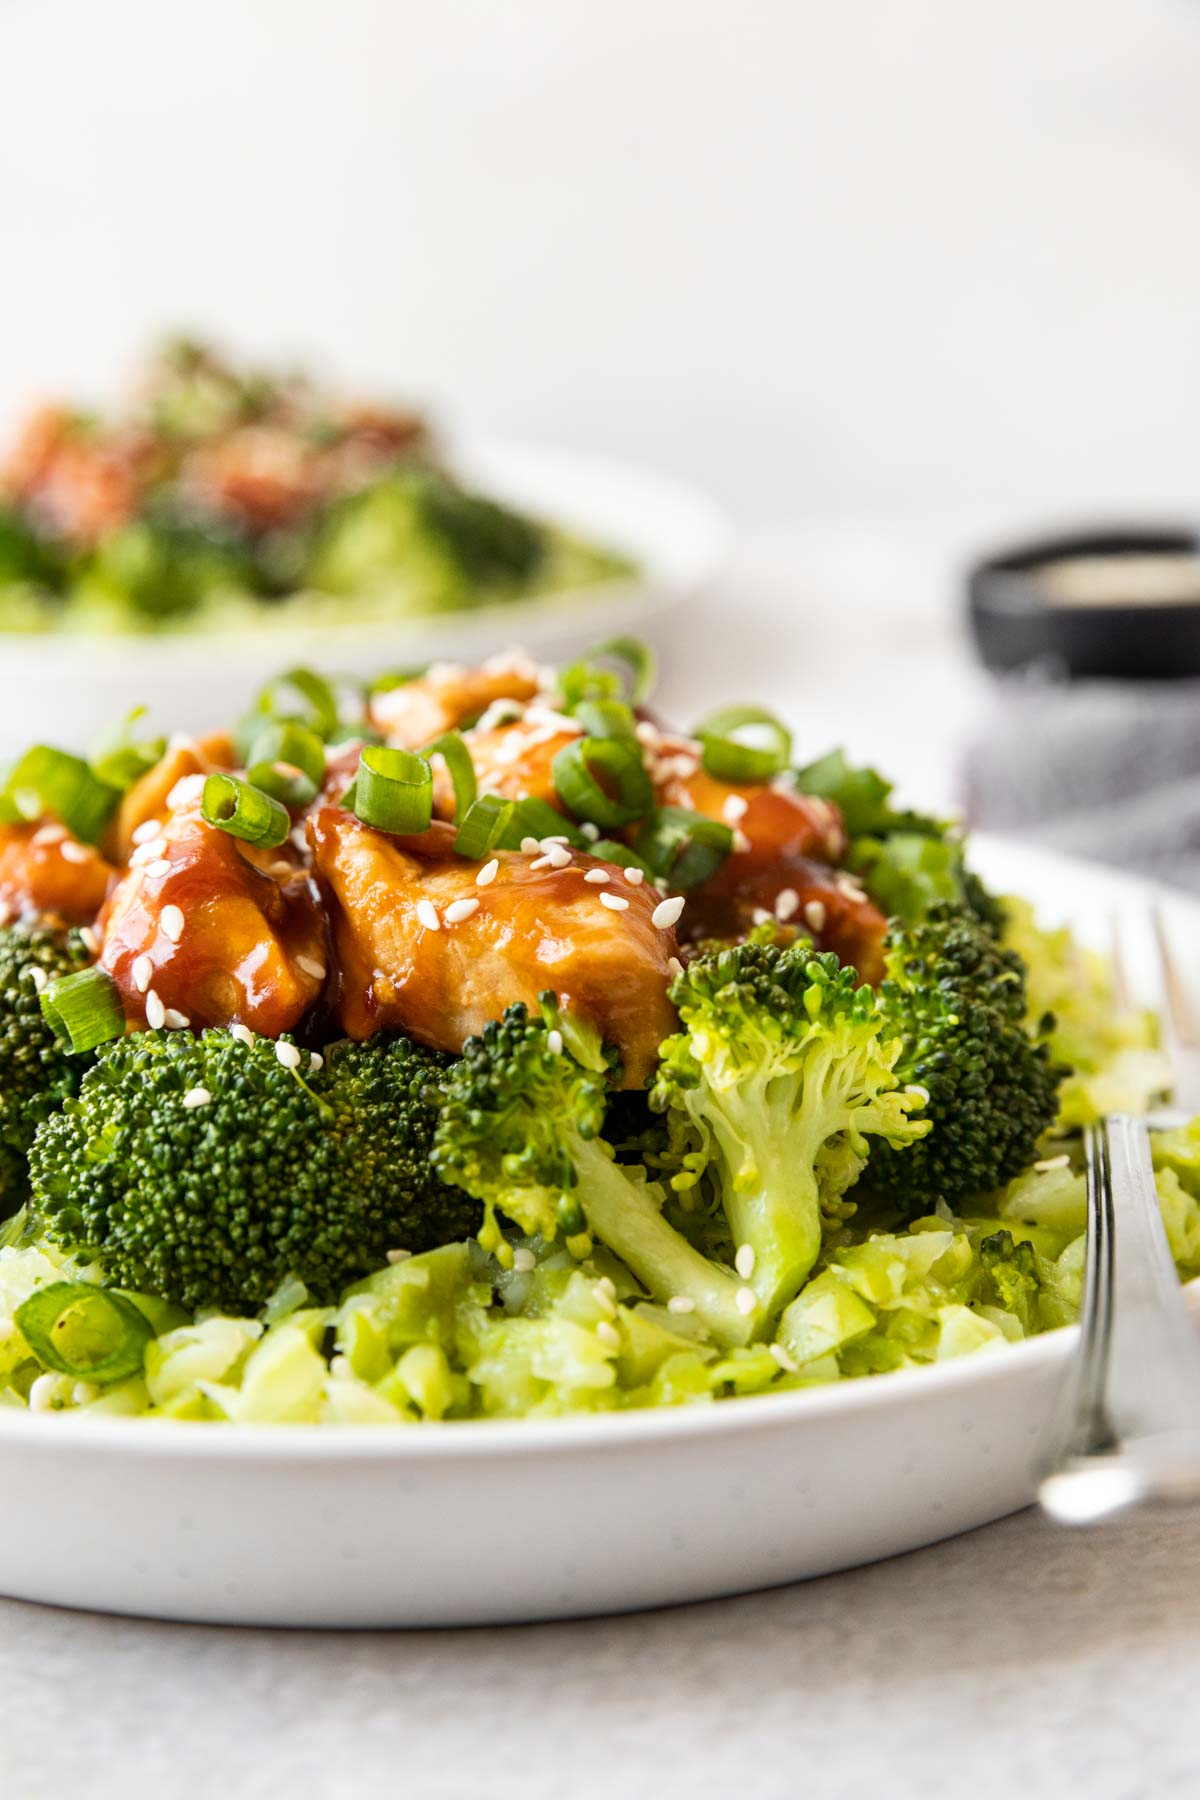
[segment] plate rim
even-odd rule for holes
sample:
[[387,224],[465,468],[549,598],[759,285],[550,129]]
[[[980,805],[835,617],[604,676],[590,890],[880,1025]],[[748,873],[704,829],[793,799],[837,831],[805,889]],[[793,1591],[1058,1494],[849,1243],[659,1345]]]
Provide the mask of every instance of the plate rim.
[[[1067,1360],[1080,1332],[1075,1322],[1015,1343],[997,1344],[942,1363],[783,1392],[739,1396],[712,1404],[564,1415],[394,1424],[229,1423],[67,1412],[34,1413],[14,1406],[0,1409],[0,1450],[36,1442],[42,1447],[130,1452],[136,1455],[206,1455],[237,1460],[453,1460],[461,1457],[574,1455],[660,1441],[701,1440],[726,1433],[802,1425],[807,1420],[870,1412],[881,1406],[903,1406],[925,1393],[934,1398],[973,1384],[983,1386]],[[1018,858],[1118,887],[1169,898],[1174,906],[1190,910],[1200,925],[1200,898],[1101,863],[1019,840],[974,832],[972,842],[988,856]],[[1200,1275],[1182,1286],[1190,1310],[1200,1313]]]

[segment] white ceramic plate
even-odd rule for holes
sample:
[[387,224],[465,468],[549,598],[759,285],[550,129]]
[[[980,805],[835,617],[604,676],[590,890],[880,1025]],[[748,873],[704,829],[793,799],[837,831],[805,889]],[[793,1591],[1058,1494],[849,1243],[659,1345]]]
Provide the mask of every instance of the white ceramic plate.
[[467,444],[451,457],[457,471],[488,493],[625,553],[639,565],[637,576],[509,605],[395,620],[391,624],[240,632],[235,636],[101,637],[62,635],[34,637],[0,634],[0,756],[25,746],[33,738],[84,746],[133,706],[150,706],[154,723],[189,732],[204,731],[238,713],[262,684],[290,664],[305,663],[346,674],[371,675],[384,668],[417,665],[435,658],[474,659],[514,642],[546,656],[564,654],[618,631],[637,631],[651,617],[699,592],[722,567],[729,534],[720,513],[696,492],[665,477],[569,453]]
[[[393,1428],[241,1427],[0,1412],[0,1478],[5,1528],[0,1537],[0,1591],[13,1596],[74,1606],[198,1621],[331,1627],[449,1625],[549,1618],[696,1600],[807,1577],[915,1548],[1000,1517],[1031,1501],[1034,1458],[1077,1334],[1073,1328],[926,1370],[707,1407],[539,1422],[489,1422]],[[979,841],[976,861],[993,885],[1028,894],[1048,916],[1103,931],[1115,914],[1135,933],[1152,890],[1131,877],[1016,846]],[[1174,895],[1168,901],[1173,938],[1200,949],[1200,904]]]

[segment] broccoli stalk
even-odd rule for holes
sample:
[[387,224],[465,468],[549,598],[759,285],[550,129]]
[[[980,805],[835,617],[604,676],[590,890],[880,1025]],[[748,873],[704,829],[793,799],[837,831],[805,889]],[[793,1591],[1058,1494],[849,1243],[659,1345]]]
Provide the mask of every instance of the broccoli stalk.
[[901,1039],[885,1033],[885,1020],[872,991],[832,955],[816,955],[807,939],[786,948],[752,941],[695,959],[671,989],[684,1029],[662,1045],[660,1069],[650,1100],[689,1132],[694,1147],[674,1185],[684,1189],[703,1174],[715,1185],[744,1276],[758,1300],[760,1316],[769,1318],[797,1294],[821,1248],[823,1208],[845,1213],[843,1197],[867,1158],[871,1139],[882,1139],[899,1154],[929,1128],[908,1115],[921,1105],[920,1095],[900,1089],[895,1071]]
[[757,1306],[743,1311],[738,1278],[699,1251],[662,1215],[663,1191],[638,1168],[621,1165],[601,1135],[609,1089],[602,1059],[585,1054],[589,1067],[575,1058],[558,1028],[516,1004],[464,1047],[462,1059],[450,1072],[433,1153],[434,1169],[484,1204],[486,1216],[479,1240],[506,1262],[512,1258],[496,1217],[501,1212],[527,1233],[552,1238],[562,1231],[570,1243],[589,1231],[621,1259],[655,1299],[691,1301],[690,1310],[720,1343],[745,1344],[759,1322]]

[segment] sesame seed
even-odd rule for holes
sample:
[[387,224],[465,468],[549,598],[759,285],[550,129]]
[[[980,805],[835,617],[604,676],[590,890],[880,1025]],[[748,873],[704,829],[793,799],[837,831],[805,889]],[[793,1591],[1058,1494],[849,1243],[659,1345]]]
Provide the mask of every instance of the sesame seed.
[[436,931],[440,929],[441,922],[436,909],[431,901],[423,898],[418,904],[416,910],[419,923],[426,929],[430,931]]
[[36,1378],[29,1389],[28,1404],[30,1410],[35,1411],[51,1410],[58,1391],[59,1377],[53,1374],[43,1373]]
[[679,958],[673,956],[668,959],[667,966],[668,973],[674,977],[681,976],[684,972],[684,968],[682,963]]
[[326,973],[325,965],[319,961],[306,955],[298,955],[296,961],[300,970],[315,980],[323,980]]
[[532,1251],[526,1247],[519,1247],[513,1251],[512,1268],[515,1273],[528,1273],[536,1267],[536,1259]]
[[739,1312],[747,1317],[756,1310],[758,1304],[756,1295],[752,1289],[746,1286],[741,1286],[735,1294],[735,1304]]
[[184,1013],[174,1008],[167,1008],[164,1012],[164,1017],[163,1021],[165,1028],[172,1030],[179,1030],[186,1029],[190,1024],[190,1017]]
[[744,854],[751,850],[751,841],[745,832],[739,828],[733,831],[732,848],[735,853]]
[[798,910],[800,905],[799,896],[794,888],[784,888],[776,897],[774,909],[776,918],[781,922],[786,922],[792,918]]
[[489,886],[495,879],[499,866],[498,859],[492,858],[479,870],[475,878],[476,886]]
[[671,928],[677,923],[682,914],[685,902],[683,896],[675,896],[662,900],[654,909],[651,916],[652,925],[664,930]]
[[236,1022],[229,1027],[229,1032],[231,1036],[248,1047],[252,1046],[255,1041],[254,1035],[242,1022]]
[[551,1028],[547,1034],[547,1047],[552,1054],[561,1056],[563,1049],[563,1034],[558,1028]]
[[695,1311],[695,1302],[692,1298],[682,1295],[670,1296],[667,1302],[668,1311],[675,1314],[687,1314]]
[[176,905],[169,905],[163,908],[160,921],[161,927],[164,933],[170,941],[177,944],[183,933],[185,921],[183,911]]
[[540,850],[540,845],[537,839],[530,836],[521,838],[520,849],[523,854],[534,855]]
[[610,878],[609,872],[605,869],[598,868],[587,871],[584,877],[585,881],[593,885],[601,886],[606,884]]
[[752,922],[755,926],[774,922],[774,914],[762,907],[755,907],[752,912]]
[[167,806],[173,810],[196,801],[201,797],[206,777],[200,773],[194,773],[182,777],[175,783],[167,796]]
[[563,868],[569,866],[572,860],[571,850],[566,845],[555,843],[549,845],[546,854],[552,865],[557,868]]
[[531,871],[539,871],[554,866],[554,858],[548,854],[542,854],[534,859],[530,865]]
[[1070,1166],[1070,1156],[1067,1152],[1063,1154],[1037,1161],[1033,1165],[1036,1172],[1048,1172]]
[[722,811],[725,821],[732,825],[737,824],[744,816],[748,808],[748,802],[743,796],[736,794],[731,794],[724,801]]
[[825,928],[827,913],[824,903],[819,900],[811,900],[804,906],[803,913],[806,924],[815,932],[820,932]]
[[182,1098],[182,1105],[189,1110],[211,1103],[212,1096],[209,1090],[201,1086],[197,1086],[187,1091]]
[[135,987],[139,993],[145,994],[149,987],[153,978],[153,965],[149,955],[143,954],[134,959],[131,970],[132,977]]
[[621,1341],[619,1329],[610,1320],[602,1320],[595,1326],[595,1335],[603,1343],[612,1347],[619,1347]]
[[625,897],[607,891],[600,894],[600,902],[610,910],[620,912],[628,909],[630,903]]
[[298,852],[305,853],[308,849],[308,841],[305,826],[298,826],[293,828],[289,834],[289,841]]
[[644,870],[634,867],[626,867],[624,870],[624,878],[627,883],[636,887],[642,884],[644,880]]
[[590,821],[584,821],[579,828],[580,832],[586,841],[594,843],[599,840],[600,834],[599,828]]
[[165,1023],[166,1010],[163,1002],[154,989],[150,988],[146,993],[145,1006],[146,1016],[148,1025],[154,1029],[161,1029]]
[[862,887],[847,875],[839,874],[836,879],[835,885],[844,896],[853,902],[860,903],[866,901],[866,894]]
[[158,821],[154,819],[147,819],[133,829],[131,836],[132,841],[137,847],[147,843],[159,836],[160,828]]
[[783,1346],[777,1343],[769,1345],[769,1353],[781,1369],[787,1373],[797,1373],[799,1366]]
[[144,870],[146,877],[153,879],[158,879],[168,874],[171,866],[168,860],[160,858],[146,864]]
[[90,954],[94,956],[98,955],[100,950],[100,939],[95,930],[89,926],[83,926],[80,930],[80,937]]
[[413,1252],[403,1248],[398,1248],[387,1251],[386,1259],[389,1265],[396,1266],[412,1258]]
[[744,1281],[749,1281],[754,1272],[756,1259],[755,1252],[752,1246],[748,1244],[742,1244],[737,1250],[735,1258],[735,1270]]
[[444,918],[447,924],[456,924],[469,918],[478,910],[480,903],[477,898],[471,897],[461,899],[454,902],[445,909]]
[[665,896],[670,892],[669,884],[665,878],[659,877],[654,880],[653,885],[658,893]]
[[93,853],[90,849],[72,840],[68,839],[61,843],[60,852],[63,859],[76,864],[81,864],[89,860]]
[[543,837],[540,841],[541,848],[548,851],[552,845],[566,845],[570,843],[569,837],[565,834],[552,834]]
[[293,1044],[280,1041],[275,1044],[275,1055],[278,1062],[287,1069],[294,1070],[299,1067],[301,1058],[299,1049]]
[[324,1065],[324,1057],[319,1053],[315,1051],[310,1052],[309,1063],[310,1072],[315,1073],[321,1070]]
[[39,827],[30,840],[35,845],[48,845],[60,843],[67,835],[66,827],[56,822],[50,822]]
[[131,866],[140,866],[151,862],[164,855],[167,849],[167,844],[165,838],[158,836],[139,844],[138,848],[131,854],[129,861]]
[[36,965],[28,965],[26,971],[30,980],[36,991],[40,995],[46,987],[48,978],[46,972]]

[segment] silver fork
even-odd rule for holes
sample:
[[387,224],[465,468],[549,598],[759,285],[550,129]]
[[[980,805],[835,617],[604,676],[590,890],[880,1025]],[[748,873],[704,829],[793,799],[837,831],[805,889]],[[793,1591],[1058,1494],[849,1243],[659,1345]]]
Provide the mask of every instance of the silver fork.
[[[1049,1517],[1074,1526],[1098,1523],[1139,1502],[1179,1503],[1200,1500],[1200,1335],[1191,1321],[1168,1246],[1155,1186],[1147,1120],[1115,1114],[1086,1133],[1088,1228],[1080,1341],[1044,1459],[1037,1497]],[[1176,1124],[1200,1110],[1200,1016],[1174,957],[1162,908],[1156,907],[1150,921],[1158,959],[1176,1111],[1153,1115],[1152,1124]],[[1120,998],[1130,999],[1130,985],[1119,932],[1113,937]]]

